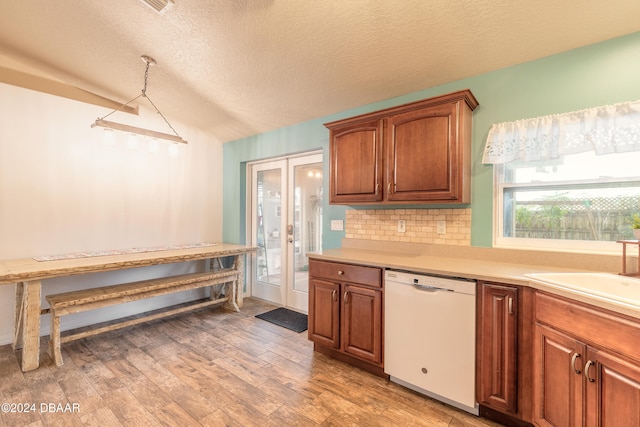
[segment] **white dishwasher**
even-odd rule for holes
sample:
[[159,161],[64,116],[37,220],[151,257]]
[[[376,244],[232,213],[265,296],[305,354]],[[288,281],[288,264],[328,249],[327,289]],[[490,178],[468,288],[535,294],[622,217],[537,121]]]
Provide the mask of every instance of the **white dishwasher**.
[[385,320],[384,359],[385,371],[394,382],[476,415],[478,411],[475,396],[476,282],[462,279],[424,275],[403,271],[387,270],[385,274]]

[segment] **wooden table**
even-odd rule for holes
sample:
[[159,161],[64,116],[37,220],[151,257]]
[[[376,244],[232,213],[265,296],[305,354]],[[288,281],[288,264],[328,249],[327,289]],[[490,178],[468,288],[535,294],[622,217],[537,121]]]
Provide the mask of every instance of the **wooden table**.
[[41,298],[42,280],[51,278],[118,270],[164,264],[228,257],[234,257],[234,268],[240,271],[237,296],[233,306],[242,307],[243,301],[242,291],[244,287],[244,255],[256,251],[256,247],[232,244],[219,243],[212,246],[184,249],[177,249],[116,255],[77,258],[48,261],[37,261],[31,258],[24,259],[0,260],[0,285],[16,283],[16,300],[13,347],[22,351],[22,371],[25,372],[39,368]]

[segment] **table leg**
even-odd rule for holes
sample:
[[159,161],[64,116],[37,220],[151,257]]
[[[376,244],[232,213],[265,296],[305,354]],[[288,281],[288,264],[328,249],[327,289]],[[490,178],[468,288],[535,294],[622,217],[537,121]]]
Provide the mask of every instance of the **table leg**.
[[229,296],[229,299],[225,305],[226,308],[237,312],[243,305],[244,279],[244,255],[235,255],[232,268],[240,272],[236,281],[225,284],[225,295]]
[[237,304],[237,297],[236,299],[237,291],[237,281],[236,280],[229,282],[225,283],[225,296],[229,298],[225,304],[225,308],[233,311],[238,312],[239,308]]
[[15,315],[14,336],[13,349],[21,349],[22,357],[22,363],[21,367],[23,372],[30,371],[39,368],[40,340],[40,322],[41,300],[41,281],[37,281],[21,282],[16,284],[16,296]]
[[245,283],[244,276],[244,254],[240,254],[235,257],[234,263],[234,268],[239,271],[239,274],[237,282],[236,303],[239,308],[243,307],[244,283]]

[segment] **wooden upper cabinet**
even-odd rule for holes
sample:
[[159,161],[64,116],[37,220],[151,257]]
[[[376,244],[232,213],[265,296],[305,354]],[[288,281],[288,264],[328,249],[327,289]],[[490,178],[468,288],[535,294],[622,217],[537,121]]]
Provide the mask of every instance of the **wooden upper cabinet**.
[[331,202],[336,203],[365,202],[374,202],[382,200],[382,158],[381,152],[382,146],[382,121],[374,119],[360,123],[350,124],[331,132],[330,149],[331,172],[330,176]]
[[392,116],[387,121],[386,143],[387,147],[387,162],[386,173],[388,185],[387,199],[391,201],[413,201],[417,200],[456,201],[463,202],[465,198],[458,195],[458,188],[462,183],[457,175],[459,170],[458,161],[457,132],[454,125],[457,121],[457,103],[448,103]]
[[330,132],[330,204],[411,203],[470,203],[471,158],[470,160],[472,111],[479,105],[470,90],[465,90],[326,124]]

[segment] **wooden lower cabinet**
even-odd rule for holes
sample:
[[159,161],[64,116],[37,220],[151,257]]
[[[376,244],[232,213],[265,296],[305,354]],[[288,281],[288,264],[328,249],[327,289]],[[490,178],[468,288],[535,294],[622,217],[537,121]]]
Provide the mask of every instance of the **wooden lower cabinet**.
[[531,349],[533,338],[532,330],[533,318],[531,306],[533,291],[529,288],[499,283],[478,281],[477,300],[476,393],[480,415],[508,426],[530,426],[532,406],[531,370],[532,358]]
[[537,426],[582,426],[584,418],[583,397],[583,391],[585,379],[581,372],[584,365],[586,346],[582,343],[571,337],[547,327],[536,325],[535,349],[536,349],[534,361],[536,368],[534,408],[534,421]]
[[356,365],[384,377],[383,356],[383,326],[382,309],[383,303],[382,270],[377,268],[314,260],[310,260],[309,299],[309,320],[308,339],[313,341],[315,350]]
[[536,364],[537,370],[535,408],[535,424],[541,426],[640,426],[640,367],[623,360],[605,351],[593,348],[570,336],[547,327],[536,325]]
[[566,299],[542,293],[537,293],[535,302],[536,318],[534,348],[534,424],[539,426],[640,427],[640,327],[639,321]]
[[478,343],[478,401],[495,409],[515,414],[517,410],[517,323],[518,289],[510,286],[482,282],[479,286],[478,299],[479,336]]
[[382,291],[353,285],[344,285],[342,316],[342,335],[343,352],[377,364],[381,364],[382,360]]
[[324,280],[311,277],[309,291],[309,321],[308,336],[309,340],[322,345],[336,349],[340,348],[340,305],[339,300],[340,288],[340,284],[331,282]]
[[587,350],[587,368],[585,368],[586,386],[586,426],[614,426],[619,427],[630,426],[640,426],[640,366],[628,362],[612,354],[602,350],[596,350],[590,347]]

